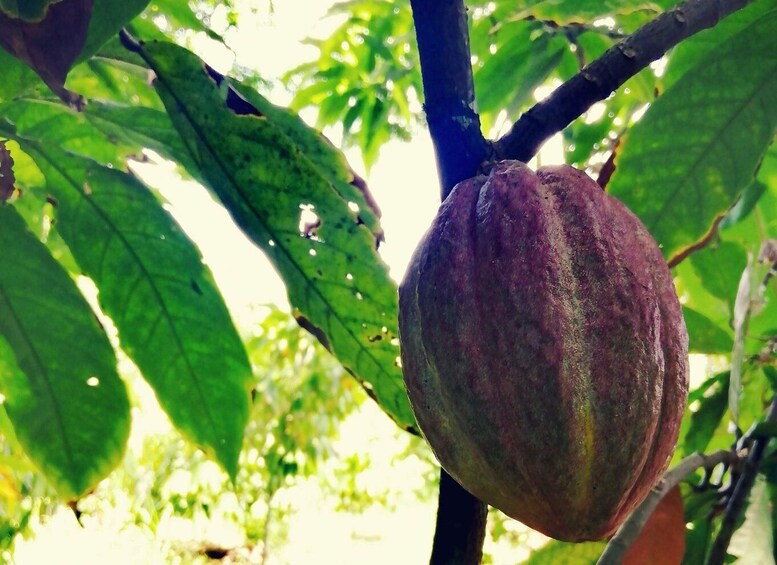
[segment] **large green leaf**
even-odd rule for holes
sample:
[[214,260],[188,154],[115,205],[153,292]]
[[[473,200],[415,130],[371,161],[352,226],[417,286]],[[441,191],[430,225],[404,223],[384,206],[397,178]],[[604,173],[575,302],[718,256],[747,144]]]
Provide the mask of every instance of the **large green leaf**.
[[148,190],[130,175],[100,166],[93,161],[25,138],[17,138],[45,175],[47,191],[58,201],[57,226],[78,264],[99,288],[99,302],[116,324],[122,346],[133,359],[155,391],[160,403],[177,427],[212,454],[234,478],[248,412],[251,369],[244,349],[210,273],[203,264],[198,251]]
[[370,229],[378,240],[382,239],[382,232],[377,205],[363,180],[358,177],[349,166],[343,154],[336,148],[319,132],[311,128],[296,114],[287,109],[273,105],[257,92],[231,80],[232,86],[262,114],[266,117],[289,138],[331,184],[342,198],[359,208],[359,219]]
[[[375,249],[375,238],[337,191],[332,181],[288,134],[243,99],[235,99],[235,92],[218,86],[197,57],[176,45],[154,42],[142,46],[142,53],[157,76],[156,86],[173,121],[206,178],[242,229],[268,254],[285,281],[290,299],[300,324],[314,332],[375,397],[390,416],[403,428],[413,428],[414,421],[403,385],[398,355],[396,289]],[[320,222],[306,225],[312,211]],[[238,111],[227,108],[226,98]]]
[[31,458],[63,497],[74,498],[83,495],[101,479],[120,461],[129,432],[129,404],[125,389],[116,372],[114,353],[100,325],[74,283],[49,254],[45,247],[27,230],[22,220],[11,207],[0,205],[0,345],[0,391],[4,397],[4,407],[12,421],[17,438]]
[[662,247],[665,255],[670,258],[703,237],[710,229],[717,217],[722,216],[739,194],[752,180],[758,164],[773,137],[777,123],[777,36],[777,12],[771,12],[712,50],[657,100],[642,120],[633,127],[624,141],[616,159],[617,169],[608,187],[611,193],[626,203],[643,221]]
[[777,7],[777,0],[757,0],[740,10],[736,11],[722,20],[713,27],[703,31],[683,41],[671,52],[666,71],[661,80],[665,89],[673,84],[689,70],[694,68],[709,53],[770,11]]

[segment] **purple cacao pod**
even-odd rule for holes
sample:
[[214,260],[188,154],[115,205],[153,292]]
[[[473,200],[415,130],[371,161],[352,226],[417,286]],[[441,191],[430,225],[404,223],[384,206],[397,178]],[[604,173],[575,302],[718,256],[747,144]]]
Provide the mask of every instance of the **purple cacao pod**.
[[639,219],[582,172],[568,166],[542,168],[535,173],[523,163],[506,161],[496,164],[488,176],[478,176],[455,186],[416,251],[400,290],[400,342],[405,383],[418,424],[444,469],[469,492],[543,534],[566,541],[597,540],[611,535],[645,497],[667,467],[677,439],[688,388],[687,333],[671,275],[658,246]]

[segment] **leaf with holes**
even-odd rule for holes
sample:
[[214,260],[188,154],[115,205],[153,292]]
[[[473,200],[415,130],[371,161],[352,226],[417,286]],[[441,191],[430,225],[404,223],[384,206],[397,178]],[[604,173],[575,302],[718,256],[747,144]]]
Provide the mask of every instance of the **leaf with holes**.
[[651,106],[643,120],[634,125],[624,140],[616,160],[617,168],[607,189],[631,208],[642,220],[662,247],[666,257],[674,257],[705,236],[753,178],[759,163],[773,137],[777,123],[777,36],[777,11],[773,11],[710,51],[695,67],[687,72]]
[[5,398],[3,406],[13,423],[15,434],[28,455],[63,497],[76,498],[84,494],[120,462],[129,433],[129,403],[124,385],[117,376],[114,352],[93,313],[74,283],[43,246],[26,228],[22,220],[11,206],[0,206],[0,359],[0,392]]
[[299,144],[232,89],[219,87],[200,59],[177,45],[153,42],[142,46],[141,53],[155,72],[157,89],[172,119],[207,180],[243,230],[268,254],[283,278],[298,321],[321,340],[378,401],[387,413],[403,428],[413,428],[414,420],[405,391],[398,359],[396,288],[375,250],[375,236],[358,220],[358,210],[339,194],[332,181]]
[[35,161],[45,176],[47,191],[57,199],[57,227],[79,265],[98,287],[100,305],[116,324],[123,349],[131,356],[153,388],[161,405],[176,426],[213,456],[234,478],[248,412],[251,370],[247,355],[210,273],[203,264],[198,251],[150,192],[129,174],[99,166],[93,161],[20,137],[18,142]]

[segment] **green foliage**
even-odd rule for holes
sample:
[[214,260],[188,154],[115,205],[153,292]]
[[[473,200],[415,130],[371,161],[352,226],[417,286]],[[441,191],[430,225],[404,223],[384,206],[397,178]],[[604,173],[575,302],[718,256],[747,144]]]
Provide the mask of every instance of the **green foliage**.
[[45,247],[27,230],[22,220],[12,208],[0,206],[0,303],[0,392],[4,399],[1,409],[7,412],[18,440],[29,456],[62,496],[72,498],[82,495],[119,462],[129,431],[129,405],[125,389],[116,372],[114,353],[102,329],[74,283],[48,253]]
[[[708,233],[714,220],[722,215],[752,180],[777,125],[777,99],[772,95],[777,88],[777,36],[774,31],[777,13],[772,12],[715,47],[656,100],[643,120],[633,126],[618,153],[617,168],[607,189],[625,203],[639,216],[662,247],[666,257],[673,257]],[[682,128],[685,135],[677,136],[678,128]],[[748,81],[737,80],[741,76],[748,76]]]
[[[9,204],[0,205],[0,497],[0,547],[8,548],[36,513],[46,513],[54,495],[76,499],[93,488],[122,459],[129,429],[129,400],[117,373],[114,349],[120,347],[136,363],[174,425],[193,443],[169,436],[148,438],[140,458],[128,457],[113,479],[133,492],[132,515],[152,532],[169,516],[229,517],[244,526],[247,547],[282,543],[288,509],[279,494],[302,479],[316,476],[342,508],[360,511],[393,500],[389,490],[366,490],[359,479],[371,461],[359,453],[338,458],[332,447],[339,425],[365,396],[350,373],[404,430],[414,426],[397,362],[396,289],[376,251],[383,237],[376,203],[339,151],[294,113],[314,106],[319,127],[342,127],[344,145],[358,146],[369,168],[389,139],[410,139],[422,122],[422,85],[409,2],[352,0],[337,4],[329,14],[339,22],[329,38],[312,40],[318,58],[289,71],[284,79],[294,96],[290,111],[276,106],[245,85],[230,79],[215,81],[197,57],[173,44],[147,42],[139,54],[126,50],[114,35],[124,24],[142,40],[192,37],[188,30],[223,41],[206,23],[216,4],[156,0],[137,18],[147,2],[95,0],[77,64],[67,75],[66,89],[85,96],[86,108],[79,112],[59,101],[33,70],[4,50],[0,52],[0,139],[11,153],[15,190]],[[776,385],[777,285],[754,260],[763,241],[777,238],[777,149],[772,145],[777,124],[777,1],[757,0],[712,28],[683,42],[667,55],[665,74],[648,68],[564,130],[564,159],[595,175],[613,154],[616,168],[608,189],[641,216],[671,259],[708,236],[674,271],[693,352],[708,355],[709,375],[696,375],[675,458],[732,447],[732,421],[763,436],[774,431],[763,419]],[[569,77],[675,0],[499,0],[468,2],[477,108],[486,132],[503,132],[540,95]],[[152,194],[126,168],[144,147],[176,162],[188,175],[209,185],[242,228],[271,259],[286,283],[295,319],[330,349],[342,367],[288,316],[275,311],[242,341],[197,249]],[[731,552],[767,562],[774,551],[777,459],[771,448]],[[716,490],[697,492],[688,485],[702,480],[700,472],[683,486],[687,528],[685,563],[702,563],[719,528]],[[551,543],[533,553],[528,563],[593,563],[604,545]],[[0,11],[35,19],[50,2],[0,2]],[[746,325],[735,307],[742,273],[753,273]],[[94,282],[107,331],[97,321],[82,294]],[[492,537],[523,542],[501,519],[492,519]],[[420,439],[409,436],[405,457],[431,457]],[[428,499],[436,479],[430,475],[420,489]],[[225,477],[193,442],[229,471]],[[234,26],[235,6],[227,3],[227,22]],[[175,486],[181,475],[192,479],[186,487]],[[237,503],[225,503],[225,490]]]
[[242,115],[227,107],[225,94],[207,74],[201,61],[185,50],[171,44],[155,43],[143,47],[143,54],[157,75],[158,89],[171,117],[209,183],[236,221],[275,264],[284,279],[297,319],[316,334],[354,376],[375,394],[384,410],[403,428],[412,429],[414,421],[403,385],[398,357],[396,288],[375,251],[375,235],[361,225],[354,206],[340,195],[328,173],[317,165],[290,136],[273,123],[273,116]]

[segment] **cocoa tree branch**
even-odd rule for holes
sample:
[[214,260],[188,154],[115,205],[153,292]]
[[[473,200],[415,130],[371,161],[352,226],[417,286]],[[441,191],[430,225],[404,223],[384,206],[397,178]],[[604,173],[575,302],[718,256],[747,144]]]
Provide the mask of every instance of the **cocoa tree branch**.
[[487,506],[460,486],[453,478],[441,469],[438,513],[430,565],[476,565],[480,563],[487,519]]
[[616,565],[621,563],[626,553],[636,539],[649,518],[664,496],[683,480],[698,469],[702,468],[710,470],[721,463],[731,463],[736,459],[736,455],[733,451],[720,450],[709,455],[695,453],[687,457],[672,469],[666,472],[662,479],[651,491],[648,496],[634,511],[609,542],[598,562],[597,565]]
[[[474,110],[474,82],[472,73],[466,7],[463,0],[410,0],[418,47],[424,91],[424,107],[431,136],[434,144],[443,200],[458,182],[474,176],[482,163],[487,160],[491,147],[482,135],[479,116]],[[441,468],[438,512],[431,559],[431,565],[476,565],[480,563],[485,535],[487,506],[465,490]]]
[[[760,465],[771,437],[760,437],[754,440],[752,447],[744,463],[743,469],[737,481],[732,494],[728,501],[720,529],[709,555],[707,565],[723,565],[726,559],[728,547],[734,532],[738,526],[748,498],[754,484]],[[777,422],[777,394],[772,401],[765,421],[771,423]]]
[[510,131],[495,143],[494,150],[496,160],[515,159],[526,162],[535,155],[544,141],[563,129],[595,103],[605,99],[629,79],[652,62],[663,56],[668,50],[695,33],[714,26],[723,18],[749,4],[753,0],[687,0],[655,18],[626,39],[614,46],[554,91],[552,95],[523,114],[513,125]]
[[411,4],[420,60],[424,94],[424,108],[435,149],[439,174],[444,198],[457,182],[472,177],[489,155],[490,146],[483,136],[480,127],[480,119],[474,108],[475,98],[468,30],[466,6],[462,0],[411,0]]

